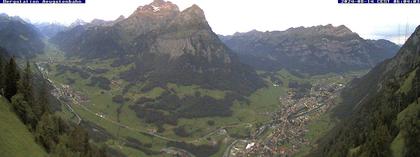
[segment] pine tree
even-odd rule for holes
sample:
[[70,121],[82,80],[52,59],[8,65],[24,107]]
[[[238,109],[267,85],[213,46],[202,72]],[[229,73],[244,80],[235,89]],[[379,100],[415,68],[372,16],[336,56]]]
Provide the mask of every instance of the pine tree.
[[[18,93],[22,93],[24,97],[24,99],[29,105],[32,109],[37,119],[40,119],[41,117],[45,111],[44,105],[48,105],[46,103],[42,104],[35,102],[35,99],[33,93],[33,81],[32,77],[33,77],[30,64],[31,63],[27,62],[22,76],[19,82],[19,84]],[[46,95],[42,95],[43,97]]]
[[53,150],[54,146],[58,144],[59,140],[59,127],[57,124],[56,118],[53,117],[55,116],[48,114],[50,113],[45,113],[41,118],[36,128],[36,135],[35,137],[37,142],[41,144],[47,151],[47,152],[51,152]]
[[408,115],[404,117],[400,125],[402,132],[402,134],[405,140],[405,145],[404,156],[409,157],[418,157],[420,154],[420,149],[417,148],[420,144],[420,110],[412,114]]
[[66,144],[67,136],[62,136],[60,139],[60,140],[59,144],[56,145],[52,151],[50,155],[52,156],[50,157],[70,157],[81,156],[79,155],[78,154],[78,153],[70,151],[67,147]]
[[18,92],[23,94],[25,101],[27,101],[30,105],[31,107],[34,102],[33,92],[32,85],[32,74],[30,64],[31,63],[27,62],[26,67],[20,80],[18,86],[19,84]]
[[38,117],[35,113],[33,109],[38,110],[39,107],[36,107],[33,95],[32,84],[32,75],[29,62],[27,62],[27,64],[22,76],[18,82],[18,88],[17,95],[19,95],[18,99],[23,99],[18,101],[20,102],[15,104],[18,105],[22,105],[20,106],[15,106],[17,111],[24,115],[21,115],[25,124],[31,125],[31,129],[35,129],[36,126],[38,121]]
[[37,97],[36,104],[34,107],[34,113],[40,118],[43,114],[47,112],[49,113],[50,111],[49,107],[48,94],[48,88],[45,82],[46,81],[41,81],[40,90],[39,88]]
[[9,62],[7,66],[6,65],[5,74],[5,97],[10,101],[13,96],[16,95],[17,91],[17,84],[19,80],[20,76],[14,57],[12,57]]
[[4,59],[0,53],[0,94],[3,95],[4,95],[5,85],[4,80],[5,82],[4,78],[5,80],[5,74],[3,73],[5,73],[4,69],[5,71],[4,64]]
[[84,129],[79,126],[75,126],[74,130],[70,133],[69,146],[72,151],[74,151],[79,152],[83,154],[87,154],[89,149],[90,149],[89,142],[88,134]]
[[12,105],[15,111],[20,118],[21,118],[22,122],[30,126],[32,130],[33,129],[34,129],[36,125],[36,119],[34,114],[31,108],[28,103],[24,100],[24,96],[21,94],[16,94],[16,95],[12,97]]

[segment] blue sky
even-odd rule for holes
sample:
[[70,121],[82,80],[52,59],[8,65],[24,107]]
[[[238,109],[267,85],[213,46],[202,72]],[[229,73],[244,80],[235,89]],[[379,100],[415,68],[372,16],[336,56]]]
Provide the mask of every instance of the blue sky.
[[[284,30],[291,27],[308,26],[332,24],[336,26],[341,25],[345,25],[365,38],[374,39],[384,38],[397,43],[403,43],[404,41],[407,27],[407,34],[410,34],[416,26],[420,24],[420,4],[337,4],[336,0],[241,0],[172,0],[172,2],[178,5],[181,9],[185,9],[193,4],[197,4],[205,11],[206,17],[213,29],[216,33],[225,35],[232,34],[236,32],[246,32],[255,29],[262,31]],[[121,15],[128,16],[139,6],[150,3],[153,0],[120,0],[116,1],[108,0],[86,0],[87,4],[76,4],[66,5],[50,4],[46,5],[42,4],[36,4],[32,5],[24,4],[0,4],[0,13],[6,13],[13,16],[19,16],[34,22],[54,22],[58,23],[69,24],[77,19],[81,19],[85,21],[90,21],[95,18],[109,20],[115,19]]]

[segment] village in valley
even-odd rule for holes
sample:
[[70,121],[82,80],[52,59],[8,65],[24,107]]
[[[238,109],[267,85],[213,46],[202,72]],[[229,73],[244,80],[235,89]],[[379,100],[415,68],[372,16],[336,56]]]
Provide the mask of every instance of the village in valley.
[[[224,152],[223,157],[263,156],[292,156],[301,151],[303,147],[310,148],[313,143],[308,139],[307,135],[309,131],[308,125],[312,122],[318,119],[334,106],[337,97],[340,90],[346,86],[342,83],[344,78],[341,76],[335,81],[317,81],[310,83],[293,85],[287,88],[287,94],[278,97],[279,107],[275,112],[264,113],[268,116],[271,116],[271,119],[265,123],[250,125],[255,128],[249,137],[244,139],[236,138],[228,136],[230,143]],[[83,103],[89,102],[89,98],[83,94],[75,90],[69,85],[63,84],[59,84],[48,79],[50,84],[54,86],[53,95],[63,101],[63,104],[67,104],[68,109],[79,119],[79,124],[82,119],[77,113],[73,111],[71,104],[76,104],[82,106]],[[167,154],[189,157],[194,155],[185,150],[173,147],[169,147],[161,150]],[[206,135],[208,137],[212,136],[227,135],[227,131],[224,127]],[[175,140],[158,135],[155,131],[145,130],[144,132],[162,139]],[[45,76],[49,72],[44,68],[45,64],[38,64],[38,68],[42,71]],[[102,113],[91,112],[98,117],[106,119],[106,115]],[[277,82],[271,85],[275,88],[282,88]],[[130,127],[123,126],[125,129]]]
[[[227,157],[257,156],[290,156],[297,153],[304,147],[308,147],[312,144],[306,136],[309,130],[308,129],[308,124],[322,115],[335,104],[334,102],[338,92],[344,87],[344,84],[338,83],[320,83],[312,86],[308,94],[300,97],[296,97],[296,90],[290,89],[289,90],[287,95],[279,98],[279,100],[282,104],[279,110],[272,115],[272,121],[260,127],[259,131],[257,131],[257,135],[250,139],[238,140],[233,143],[228,149]],[[265,130],[271,130],[268,132]]]

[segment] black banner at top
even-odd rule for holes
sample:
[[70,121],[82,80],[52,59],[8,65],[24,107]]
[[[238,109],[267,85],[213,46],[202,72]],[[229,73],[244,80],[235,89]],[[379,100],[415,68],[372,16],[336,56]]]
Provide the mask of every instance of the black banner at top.
[[345,4],[377,4],[416,4],[414,3],[420,4],[420,0],[338,0],[338,3]]
[[7,4],[81,4],[86,3],[86,0],[0,0],[0,3]]

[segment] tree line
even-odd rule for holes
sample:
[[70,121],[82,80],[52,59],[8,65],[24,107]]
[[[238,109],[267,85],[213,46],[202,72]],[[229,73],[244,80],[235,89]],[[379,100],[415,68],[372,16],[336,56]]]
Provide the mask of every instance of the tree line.
[[[418,157],[420,154],[420,124],[420,110],[414,109],[408,114],[398,117],[398,115],[410,105],[419,104],[420,73],[420,69],[416,68],[414,77],[412,83],[407,92],[401,92],[402,87],[402,83],[405,79],[392,78],[387,80],[383,83],[382,90],[377,93],[364,103],[360,109],[352,116],[346,119],[328,134],[326,138],[320,140],[321,147],[311,155],[314,156],[349,156],[372,157],[389,157],[394,156],[390,146],[399,134],[404,138],[402,146],[402,156],[407,157]],[[408,74],[402,78],[408,78]]]
[[26,65],[23,70],[20,70],[14,57],[11,57],[7,60],[0,55],[0,89],[1,95],[5,97],[10,102],[12,110],[16,113],[22,122],[26,125],[28,129],[34,136],[37,143],[42,146],[49,155],[53,157],[106,157],[106,152],[104,147],[100,148],[89,142],[89,138],[88,134],[84,129],[77,125],[69,122],[56,115],[51,111],[49,101],[49,89],[45,80],[37,80],[36,84],[40,84],[38,88],[34,88],[35,80],[32,78],[35,76],[32,72],[30,63],[26,61]]

